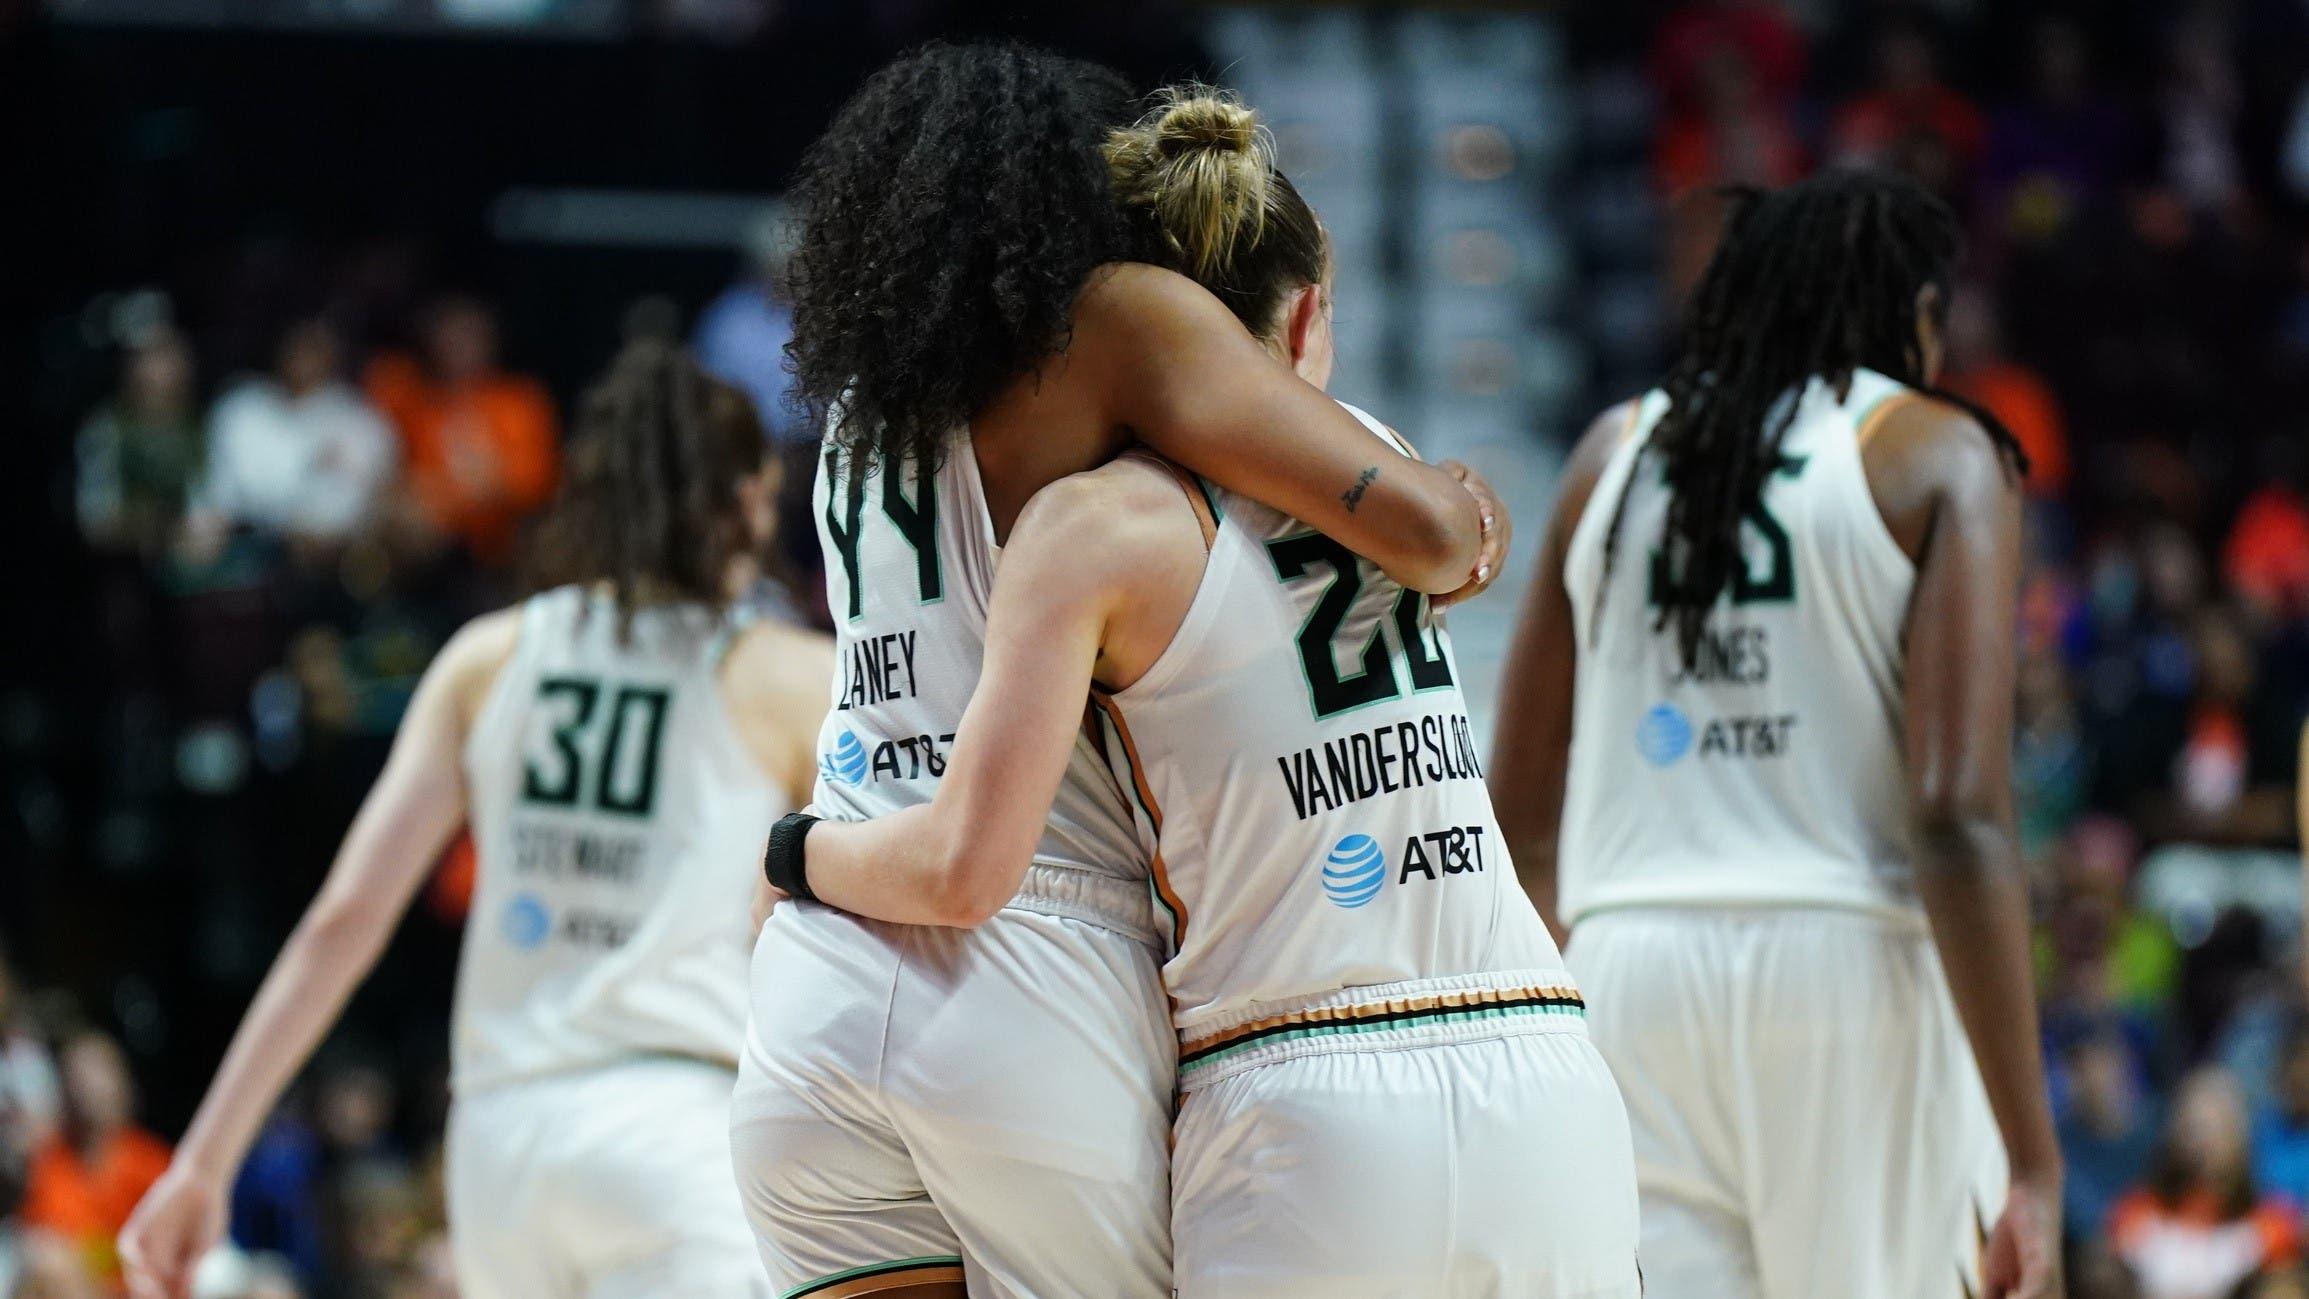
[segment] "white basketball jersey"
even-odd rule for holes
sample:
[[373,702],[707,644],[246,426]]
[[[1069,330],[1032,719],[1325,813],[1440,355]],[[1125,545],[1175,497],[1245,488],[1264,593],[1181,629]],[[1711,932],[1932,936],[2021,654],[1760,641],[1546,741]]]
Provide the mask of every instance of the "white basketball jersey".
[[491,688],[462,755],[478,869],[455,999],[453,1073],[460,1090],[656,1053],[734,1064],[746,1017],[750,899],[767,830],[789,808],[735,731],[716,677],[729,623],[697,605],[637,610],[623,638],[608,594],[567,586],[532,598],[523,608],[517,646]]
[[[1170,646],[1130,688],[1099,696],[1117,766],[1134,789],[1172,947],[1165,974],[1182,1037],[1255,1004],[1287,1008],[1347,989],[1473,974],[1560,968],[1560,957],[1518,882],[1494,819],[1449,637],[1422,595],[1402,588],[1337,542],[1260,503],[1204,484],[1217,524],[1202,582]],[[1373,432],[1389,436],[1377,422],[1348,406]]]
[[[1819,905],[1914,915],[1903,749],[1903,634],[1915,569],[1880,517],[1860,457],[1860,431],[1870,412],[1904,388],[1878,373],[1858,371],[1842,401],[1824,380],[1803,387],[1774,472],[1741,529],[1744,566],[1712,612],[1694,668],[1684,670],[1671,629],[1657,630],[1648,588],[1670,501],[1658,459],[1646,446],[1668,403],[1656,390],[1639,402],[1628,437],[1609,460],[1570,543],[1564,573],[1578,637],[1574,732],[1560,840],[1560,901],[1566,922],[1607,906],[1698,904]],[[1625,489],[1612,569],[1605,571],[1606,533]]]
[[[831,820],[865,820],[930,801],[983,666],[986,617],[999,552],[968,430],[955,435],[935,469],[913,462],[861,476],[852,474],[830,448],[822,459],[814,494],[838,659],[833,704],[822,729],[813,813]],[[1041,865],[1143,883],[1147,859],[1133,832],[1121,791],[1086,736],[1080,735],[1033,859]]]

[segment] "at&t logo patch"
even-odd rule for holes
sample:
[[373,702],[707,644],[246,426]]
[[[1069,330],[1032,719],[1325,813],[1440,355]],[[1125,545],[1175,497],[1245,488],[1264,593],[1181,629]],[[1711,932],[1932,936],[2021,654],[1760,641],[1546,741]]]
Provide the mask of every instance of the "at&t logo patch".
[[867,773],[869,760],[867,751],[855,733],[845,730],[837,738],[831,752],[821,756],[821,776],[829,782],[853,785],[858,784]]
[[1693,737],[1693,727],[1686,715],[1674,706],[1663,703],[1654,706],[1644,714],[1637,727],[1636,744],[1640,754],[1655,767],[1667,767],[1683,757],[1690,747]]
[[1386,882],[1387,863],[1384,852],[1370,835],[1354,834],[1341,839],[1328,854],[1322,874],[1322,886],[1329,900],[1342,908],[1353,909],[1363,907],[1377,896]]

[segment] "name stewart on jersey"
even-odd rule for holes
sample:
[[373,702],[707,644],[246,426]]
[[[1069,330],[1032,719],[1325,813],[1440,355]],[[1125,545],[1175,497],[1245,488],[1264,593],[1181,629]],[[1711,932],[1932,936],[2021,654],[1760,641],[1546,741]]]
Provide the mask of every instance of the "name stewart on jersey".
[[1299,821],[1382,794],[1458,780],[1481,780],[1484,774],[1469,719],[1464,713],[1442,712],[1354,732],[1276,758],[1286,789]]

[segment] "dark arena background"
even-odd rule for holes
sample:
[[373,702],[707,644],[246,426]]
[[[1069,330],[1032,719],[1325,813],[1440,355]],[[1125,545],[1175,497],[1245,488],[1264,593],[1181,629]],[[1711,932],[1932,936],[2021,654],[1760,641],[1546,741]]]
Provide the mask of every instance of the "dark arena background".
[[[2122,1247],[2135,1188],[2251,1182],[2249,1204],[2178,1226],[2211,1233],[2251,1221],[2251,1296],[2309,1294],[2301,1216],[2309,1202],[2309,990],[2295,802],[2309,678],[2309,6],[2295,0],[1710,1],[1404,6],[821,0],[0,0],[0,506],[7,614],[0,673],[0,1299],[21,1241],[60,1240],[77,1262],[76,1297],[118,1294],[112,1235],[186,1120],[256,982],[320,880],[423,667],[456,625],[518,593],[523,527],[551,491],[573,397],[625,338],[676,337],[759,400],[774,437],[806,468],[814,436],[782,403],[779,195],[802,149],[867,71],[928,37],[1004,34],[1110,62],[1147,87],[1190,75],[1237,88],[1263,115],[1336,248],[1340,393],[1491,476],[1522,526],[1504,588],[1452,615],[1483,744],[1501,658],[1565,449],[1593,412],[1658,380],[1679,304],[1715,237],[1717,182],[1782,183],[1838,161],[1908,169],[1965,215],[1972,250],[1951,311],[1949,385],[2002,416],[2032,455],[2016,770],[2033,885],[2045,1044],[2066,1158],[2071,1291],[2079,1299],[2205,1299],[2188,1267]],[[389,953],[262,1139],[232,1203],[233,1255],[203,1279],[208,1299],[448,1299],[439,1181],[449,997],[473,861],[464,847],[443,860]],[[288,484],[264,452],[302,419],[381,421],[399,454],[373,483],[329,463]],[[823,619],[801,471],[787,503],[795,617]]]

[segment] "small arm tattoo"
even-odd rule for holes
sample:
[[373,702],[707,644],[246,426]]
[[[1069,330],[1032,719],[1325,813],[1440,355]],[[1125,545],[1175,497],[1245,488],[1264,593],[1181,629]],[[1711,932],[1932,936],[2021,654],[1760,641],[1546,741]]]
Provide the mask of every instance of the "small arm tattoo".
[[1379,469],[1376,465],[1364,468],[1353,485],[1341,495],[1341,499],[1348,513],[1355,512],[1370,485],[1379,475]]

